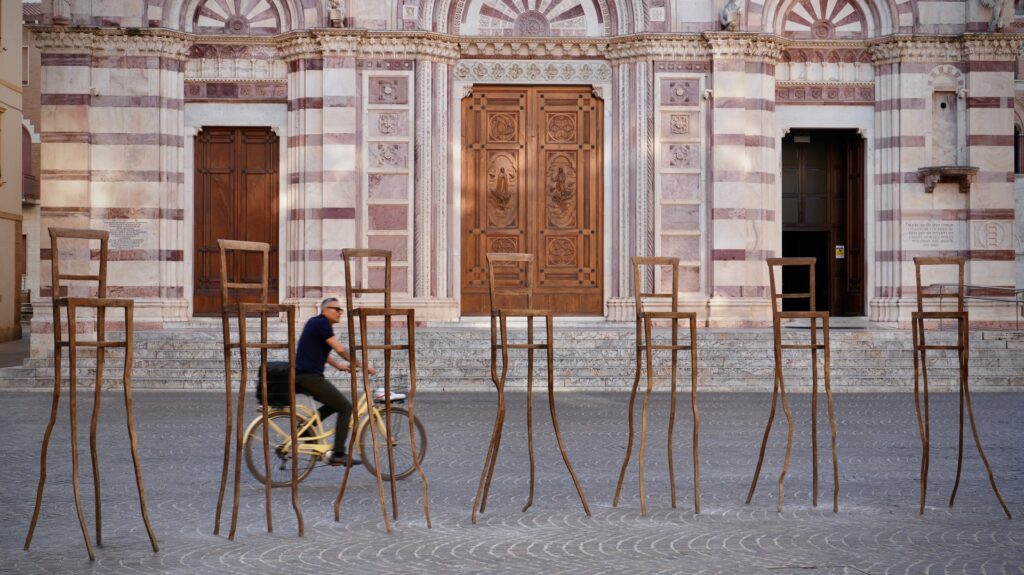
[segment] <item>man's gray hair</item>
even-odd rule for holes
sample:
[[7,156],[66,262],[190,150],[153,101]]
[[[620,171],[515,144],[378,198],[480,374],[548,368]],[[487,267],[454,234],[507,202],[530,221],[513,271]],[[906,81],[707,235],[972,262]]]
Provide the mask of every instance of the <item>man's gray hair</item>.
[[322,313],[324,309],[325,309],[327,305],[333,302],[337,302],[340,300],[336,297],[328,297],[321,302],[320,307],[320,312]]

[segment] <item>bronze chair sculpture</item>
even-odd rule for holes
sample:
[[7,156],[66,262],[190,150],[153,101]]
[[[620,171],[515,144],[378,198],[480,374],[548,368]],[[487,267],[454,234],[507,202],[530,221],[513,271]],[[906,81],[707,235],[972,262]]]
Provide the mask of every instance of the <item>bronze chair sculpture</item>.
[[[960,257],[914,257],[917,294],[917,311],[912,312],[912,327],[914,354],[914,397],[917,421],[922,444],[922,457],[920,471],[921,492],[920,497],[920,514],[924,513],[929,465],[930,445],[930,430],[928,380],[926,352],[930,350],[956,350],[959,369],[959,403],[960,409],[958,455],[956,477],[949,501],[950,508],[954,504],[961,476],[964,446],[964,410],[965,404],[976,446],[987,473],[993,491],[1007,518],[1013,518],[999,491],[990,465],[982,447],[976,425],[968,380],[969,340],[969,315],[964,309],[964,259]],[[958,280],[956,293],[948,293],[929,291],[922,284],[922,268],[931,266],[958,266]],[[925,320],[955,320],[957,324],[957,343],[953,345],[927,344],[925,336]],[[944,298],[956,299],[957,311],[924,311],[924,299],[937,299],[940,306]],[[923,418],[918,384],[923,378]]]
[[[407,351],[409,355],[409,378],[410,386],[407,396],[410,432],[410,444],[414,466],[420,477],[427,527],[431,527],[426,478],[417,455],[414,409],[416,384],[415,343],[415,311],[410,308],[392,308],[391,303],[391,268],[392,254],[389,250],[371,249],[343,249],[346,289],[346,311],[350,357],[354,366],[358,350],[359,364],[365,367],[369,362],[369,352],[373,350],[382,351],[384,356],[385,438],[393,518],[398,519],[397,491],[394,460],[394,443],[392,434],[391,379],[392,351]],[[383,259],[385,263],[384,284],[383,288],[354,287],[352,269],[353,259]],[[371,435],[374,468],[378,490],[379,501],[387,533],[391,533],[391,524],[388,515],[381,470],[376,425],[371,424],[367,427]],[[340,509],[351,470],[356,434],[349,436],[348,458],[344,475],[334,504],[335,520],[340,520]],[[367,339],[367,325],[369,320],[376,317],[384,318],[383,344],[370,344]],[[395,344],[392,340],[392,320],[396,317],[405,318],[407,332],[407,344]],[[383,298],[383,307],[355,307],[355,295],[381,294]],[[358,394],[356,369],[351,369],[351,396],[353,400],[353,421],[358,421],[360,402],[355,400]],[[372,391],[368,372],[362,368],[365,398],[371,397]],[[359,330],[357,339],[355,321],[358,317]]]
[[[262,411],[268,413],[267,370],[268,351],[272,349],[287,349],[289,367],[289,408],[295,413],[295,330],[296,310],[294,305],[268,303],[269,289],[269,243],[219,239],[224,363],[226,400],[225,437],[222,473],[215,518],[214,535],[219,534],[222,509],[230,464],[232,426],[235,431],[235,450],[233,501],[229,539],[233,540],[236,534],[240,492],[241,461],[244,437],[244,411],[248,377],[247,357],[249,349],[254,348],[260,351]],[[261,262],[259,282],[230,281],[228,269],[229,254],[233,257],[257,256]],[[287,320],[287,342],[269,342],[268,337],[268,316],[285,313]],[[270,451],[264,448],[264,494],[267,530],[272,533]],[[298,474],[297,457],[292,457],[291,503],[296,515],[299,536],[304,536],[304,523],[298,497]],[[231,359],[233,349],[238,349],[240,357],[240,380],[238,392],[237,416],[233,423]],[[260,338],[258,342],[248,342],[246,318],[251,315],[258,315],[260,319]],[[231,290],[258,290],[258,302],[230,302]],[[234,313],[238,318],[238,342],[231,341],[230,317]],[[293,416],[290,420],[291,445],[298,445],[296,420]],[[268,428],[263,425],[263,445],[269,445]]]
[[[546,350],[549,409],[557,441],[562,458],[571,477],[586,514],[591,515],[588,503],[568,456],[558,423],[554,399],[553,311],[533,308],[533,254],[487,253],[489,283],[491,342],[491,376],[498,393],[498,407],[490,441],[472,509],[471,519],[475,525],[478,512],[484,512],[500,446],[506,406],[504,390],[509,364],[508,349],[526,349],[528,359],[527,388],[527,431],[530,468],[530,487],[528,500],[521,511],[525,512],[532,505],[535,485],[535,460],[533,448],[532,409],[532,397],[534,350]],[[520,263],[525,265],[525,287],[497,286],[495,267],[514,268],[518,279]],[[527,344],[508,343],[507,322],[509,317],[522,317],[527,319]],[[545,319],[546,339],[544,343],[535,343],[533,329],[534,319],[539,317]],[[498,306],[498,298],[526,297],[526,308],[506,308]],[[500,377],[497,370],[497,353],[500,348],[502,364]],[[500,341],[498,330],[500,323]]]
[[[677,506],[676,487],[673,459],[673,435],[676,411],[678,351],[689,351],[691,363],[691,402],[693,417],[693,452],[695,512],[700,514],[700,497],[698,443],[699,419],[697,400],[698,373],[697,368],[697,313],[678,311],[679,274],[679,259],[674,257],[649,257],[633,256],[633,262],[635,303],[636,307],[636,364],[634,382],[630,396],[628,418],[628,442],[613,501],[613,507],[617,507],[634,442],[634,408],[643,365],[642,357],[646,357],[647,386],[642,405],[641,416],[641,432],[638,456],[639,494],[642,515],[646,515],[644,461],[647,430],[648,407],[654,386],[653,350],[671,350],[671,398],[668,428],[668,465],[670,481],[672,508]],[[670,293],[659,293],[656,286],[652,292],[643,292],[642,270],[643,266],[667,266],[671,268],[672,286]],[[658,344],[652,338],[652,323],[658,320],[671,320],[671,344]],[[645,311],[644,302],[653,299],[669,299],[670,311]],[[687,320],[690,334],[689,345],[679,344],[679,320]]]
[[[776,403],[780,396],[788,427],[787,444],[783,466],[779,479],[778,512],[782,510],[784,480],[787,472],[791,454],[794,427],[787,401],[782,363],[783,349],[809,349],[811,353],[812,393],[812,433],[813,505],[817,507],[818,497],[817,399],[818,384],[817,353],[819,349],[823,351],[824,386],[826,391],[830,426],[833,470],[833,511],[838,512],[839,481],[834,406],[830,383],[830,357],[829,312],[816,311],[815,290],[815,258],[769,258],[767,262],[769,270],[774,340],[775,376],[771,410],[761,444],[758,460],[746,503],[751,502],[757,483],[764,458],[767,443],[776,411]],[[788,266],[807,267],[809,274],[809,289],[807,293],[783,293],[777,287],[775,270],[781,270]],[[808,319],[810,323],[810,344],[783,344],[782,339],[781,323],[782,319]],[[809,303],[809,311],[782,311],[782,301],[786,299],[806,299]],[[817,343],[817,321],[822,321],[823,343]]]
[[[90,561],[95,559],[82,508],[78,472],[77,421],[77,361],[79,348],[94,348],[96,352],[96,376],[93,409],[90,426],[90,450],[94,481],[96,544],[102,546],[102,514],[99,465],[97,446],[97,430],[106,350],[120,348],[125,350],[122,381],[130,446],[142,517],[153,551],[158,552],[158,545],[149,520],[134,425],[131,385],[134,334],[133,323],[133,300],[107,298],[107,269],[109,232],[101,230],[50,228],[53,325],[54,335],[54,385],[51,412],[41,447],[40,473],[33,514],[24,546],[25,551],[29,549],[40,512],[46,477],[46,465],[48,445],[56,421],[62,381],[62,348],[68,348],[69,364],[70,437],[72,460],[72,482],[77,515]],[[79,274],[61,273],[60,256],[60,239],[73,239],[100,242],[98,274]],[[96,309],[96,339],[92,341],[79,341],[77,312],[79,308]],[[106,312],[109,308],[124,309],[125,337],[123,341],[107,341]],[[61,297],[61,280],[96,282],[96,297]],[[66,309],[68,339],[63,339],[61,330],[61,309]],[[91,252],[86,245],[86,255]]]

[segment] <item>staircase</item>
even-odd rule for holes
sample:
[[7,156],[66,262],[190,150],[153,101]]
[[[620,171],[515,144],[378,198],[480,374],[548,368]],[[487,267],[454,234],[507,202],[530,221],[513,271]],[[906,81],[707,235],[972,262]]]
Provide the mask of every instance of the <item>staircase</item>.
[[[135,389],[220,390],[225,386],[220,321],[198,320],[182,326],[136,333],[132,384]],[[555,385],[564,389],[628,390],[632,384],[635,365],[635,328],[631,323],[555,321]],[[832,328],[831,383],[836,391],[908,391],[913,389],[913,361],[910,332],[864,323],[856,328]],[[493,390],[490,375],[489,328],[485,322],[418,327],[416,331],[418,390]],[[774,365],[771,329],[732,330],[702,329],[698,332],[699,389],[721,391],[771,391]],[[1024,389],[1024,332],[977,331],[970,335],[970,380],[973,390]],[[0,389],[51,389],[53,384],[53,357],[28,359],[21,367],[0,369]],[[929,352],[930,388],[937,391],[956,390],[957,364],[954,352]],[[785,351],[784,362],[787,390],[807,391],[811,388],[809,351]],[[512,350],[506,389],[526,389],[526,351]],[[104,387],[119,387],[123,351],[108,351],[104,373]],[[668,389],[670,352],[657,351],[654,360],[658,389]],[[78,376],[83,387],[92,387],[97,359],[80,352]],[[403,387],[408,385],[408,364],[404,353],[395,352],[393,386]],[[544,351],[535,355],[534,388],[546,389]],[[689,353],[680,351],[679,390],[689,390]],[[807,328],[783,327],[785,342],[808,342],[810,333]],[[955,331],[929,332],[929,343],[953,342]],[[526,342],[526,330],[522,323],[509,329],[510,341]],[[250,383],[256,378],[259,352],[249,352]],[[348,375],[328,369],[328,376],[340,386],[349,386]],[[271,325],[271,337],[278,342],[285,336],[280,323]],[[233,352],[233,376],[237,385],[240,367],[237,352]],[[657,329],[654,336],[667,342],[668,329]],[[404,330],[395,329],[395,343],[404,343]],[[371,358],[380,369],[384,363],[379,351]],[[380,328],[370,330],[373,341],[381,342]],[[252,323],[248,333],[258,335],[258,324]],[[339,337],[345,342],[344,325],[338,325]],[[284,353],[273,352],[271,359],[284,359]],[[536,330],[539,341],[544,331]]]

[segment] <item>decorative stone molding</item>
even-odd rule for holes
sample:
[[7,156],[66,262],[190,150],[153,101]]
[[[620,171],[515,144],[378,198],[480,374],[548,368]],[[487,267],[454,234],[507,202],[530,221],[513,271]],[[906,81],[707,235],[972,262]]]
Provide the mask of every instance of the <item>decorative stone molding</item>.
[[868,49],[875,64],[882,64],[900,61],[930,62],[936,61],[985,60],[1012,60],[1016,58],[1021,47],[1024,36],[1009,34],[987,34],[983,35],[968,34],[954,37],[940,36],[894,35],[867,41]]
[[716,59],[735,59],[764,61],[770,63],[775,63],[781,60],[784,51],[791,42],[777,36],[741,33],[715,32],[702,35],[708,44],[712,57]]
[[453,61],[459,57],[459,48],[451,36],[429,33],[376,32],[320,29],[320,30],[283,35],[278,47],[285,60],[320,57],[324,55],[370,59],[397,59],[402,58],[449,62]]
[[978,37],[964,37],[963,52],[966,60],[1015,60],[1023,44],[1024,36],[1019,35],[1001,34],[997,35],[989,34]]
[[979,170],[979,167],[969,166],[935,166],[931,167],[920,168],[918,172],[924,185],[926,193],[933,193],[935,186],[939,183],[958,183],[960,193],[969,193],[973,178]]
[[874,84],[870,82],[856,83],[828,83],[776,82],[776,103],[797,104],[860,104],[871,105],[875,102]]
[[618,61],[634,61],[654,59],[675,60],[709,60],[711,53],[705,39],[696,35],[667,37],[662,35],[638,35],[613,41],[609,46],[605,55],[609,60]]
[[597,82],[605,83],[610,81],[612,74],[611,66],[608,62],[595,61],[528,62],[515,60],[509,61],[470,61],[462,60],[454,68],[454,77],[456,81],[490,83],[549,83],[553,81],[590,83]]
[[215,80],[270,81],[287,79],[287,66],[279,57],[277,50],[272,45],[202,44],[194,44],[189,51],[189,57],[185,66],[185,80]]
[[40,52],[88,52],[100,54],[150,55],[182,59],[186,56],[191,43],[191,35],[165,30],[148,30],[144,33],[130,30],[90,28],[32,27],[36,44]]
[[609,49],[608,40],[548,38],[527,38],[483,37],[471,38],[459,37],[459,49],[462,57],[487,57],[558,58],[603,57]]

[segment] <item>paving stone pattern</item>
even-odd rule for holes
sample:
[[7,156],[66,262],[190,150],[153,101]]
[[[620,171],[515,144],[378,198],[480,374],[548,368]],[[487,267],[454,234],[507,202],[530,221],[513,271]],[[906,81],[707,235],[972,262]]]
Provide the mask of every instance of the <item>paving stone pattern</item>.
[[[415,478],[400,483],[400,517],[391,536],[385,535],[371,475],[355,470],[339,523],[330,508],[342,473],[338,468],[318,468],[300,487],[307,536],[298,539],[287,490],[274,490],[274,534],[264,530],[261,486],[244,471],[239,534],[234,542],[212,534],[222,443],[222,395],[208,392],[137,392],[137,424],[150,512],[162,551],[152,554],[138,511],[120,394],[105,393],[101,429],[105,532],[95,563],[89,563],[73,512],[66,410],[53,437],[46,497],[32,550],[21,550],[31,513],[39,462],[39,444],[49,410],[49,393],[0,392],[6,414],[5,445],[0,454],[0,522],[0,572],[9,573],[546,573],[767,573],[772,574],[1023,573],[1024,565],[1024,453],[1021,448],[1024,393],[977,393],[975,400],[983,441],[1005,498],[1016,518],[1009,522],[998,508],[973,445],[968,442],[957,506],[946,506],[956,466],[956,395],[934,393],[931,483],[926,514],[917,515],[919,443],[910,394],[842,394],[837,397],[841,475],[840,513],[832,514],[827,422],[821,410],[821,504],[811,507],[809,394],[790,396],[798,431],[782,514],[775,513],[776,484],[784,449],[785,425],[776,425],[761,482],[752,505],[743,505],[770,401],[769,393],[704,394],[700,397],[702,514],[693,514],[689,401],[681,395],[674,447],[680,507],[670,508],[665,446],[668,394],[655,395],[648,459],[648,517],[640,517],[634,465],[618,509],[610,504],[626,440],[626,393],[566,392],[558,394],[559,415],[568,448],[595,515],[585,517],[557,451],[543,393],[534,398],[539,481],[534,508],[520,512],[529,488],[525,433],[525,394],[510,394],[506,433],[488,507],[477,525],[470,524],[470,509],[491,428],[496,396],[492,393],[421,393],[416,406],[431,439],[425,463],[434,528],[426,529]],[[91,515],[87,428],[90,397],[81,399],[83,497]]]

